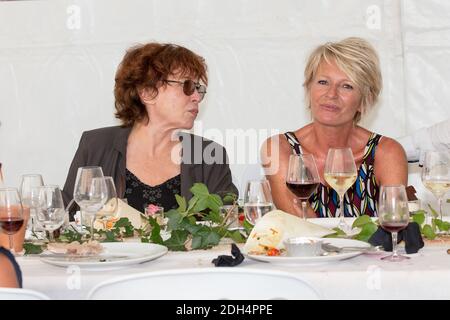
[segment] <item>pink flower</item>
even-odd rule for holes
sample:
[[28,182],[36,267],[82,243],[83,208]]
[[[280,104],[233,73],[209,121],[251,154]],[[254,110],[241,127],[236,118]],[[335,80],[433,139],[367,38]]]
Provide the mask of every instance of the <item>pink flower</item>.
[[145,212],[148,216],[153,216],[157,213],[162,213],[164,209],[161,207],[157,206],[153,204],[149,204],[146,209]]

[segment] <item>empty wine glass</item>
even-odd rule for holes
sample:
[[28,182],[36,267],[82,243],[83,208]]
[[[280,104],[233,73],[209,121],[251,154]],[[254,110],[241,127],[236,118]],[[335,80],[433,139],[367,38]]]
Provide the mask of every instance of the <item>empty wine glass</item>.
[[[78,167],[77,175],[74,187],[74,192],[73,196],[74,200],[80,208],[81,222],[85,219],[84,215],[88,215],[87,220],[92,223],[92,218],[95,218],[95,214],[103,207],[106,197],[100,199],[98,193],[92,193],[91,189],[92,183],[94,178],[104,178],[103,172],[101,167],[97,166]],[[93,225],[91,224],[91,236],[92,238]]]
[[36,214],[38,194],[38,187],[45,185],[41,174],[24,174],[22,176],[19,191],[22,201],[22,205],[30,208],[30,218],[29,227],[33,236],[41,236],[38,224],[36,222]]
[[432,192],[434,196],[438,199],[439,207],[440,219],[442,220],[443,215],[442,210],[442,202],[445,195],[450,189],[450,152],[427,151],[425,154],[421,177],[422,181],[426,188]]
[[406,228],[409,222],[409,218],[408,201],[405,187],[402,185],[393,185],[391,186],[381,186],[380,191],[380,195],[378,207],[378,215],[380,226],[385,230],[392,234],[392,239],[393,251],[392,255],[386,256],[381,258],[390,261],[399,261],[410,258],[408,257],[397,254],[397,238],[398,232]]
[[260,218],[268,212],[270,212],[273,208],[273,203],[270,186],[268,180],[260,180],[256,181],[249,181],[246,187],[244,197],[244,210],[245,216],[248,222],[254,225],[257,221]]
[[16,188],[0,188],[0,227],[2,231],[8,235],[9,241],[9,248],[11,252],[16,253],[13,241],[13,235],[17,233],[23,225],[24,221],[23,210],[21,201],[19,193]]
[[313,155],[309,154],[303,154],[299,155],[290,155],[289,162],[288,171],[286,179],[286,184],[288,188],[294,195],[300,199],[302,206],[303,219],[306,219],[307,213],[307,202],[309,198],[316,190],[320,182],[319,175]]
[[36,217],[37,221],[49,234],[49,241],[54,243],[54,231],[61,227],[65,220],[66,214],[65,210],[61,191],[59,187],[54,185],[48,185],[46,186],[39,187],[39,191],[37,211]]
[[94,178],[92,184],[95,185],[101,185],[102,183],[101,179],[105,185],[106,189],[106,196],[105,203],[102,209],[98,212],[98,216],[101,220],[105,229],[106,229],[106,224],[110,218],[115,218],[118,214],[118,201],[117,194],[113,178],[109,176],[105,176],[104,178]]
[[[344,217],[345,213],[344,202],[345,193],[353,184],[356,180],[357,174],[356,166],[351,148],[329,148],[327,156],[324,171],[324,180],[338,193],[340,201],[340,215],[339,228],[346,232],[350,230],[350,228],[345,221]],[[338,214],[334,215],[338,218]]]

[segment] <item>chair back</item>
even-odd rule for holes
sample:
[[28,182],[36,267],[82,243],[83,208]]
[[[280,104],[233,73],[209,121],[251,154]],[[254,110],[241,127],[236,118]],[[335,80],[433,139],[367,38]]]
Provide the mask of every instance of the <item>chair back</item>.
[[47,296],[39,292],[32,290],[28,289],[14,288],[0,288],[0,301],[3,300],[49,300],[51,299]]
[[300,278],[288,273],[253,269],[231,268],[204,268],[202,269],[184,269],[145,273],[119,277],[102,283],[93,288],[89,294],[87,299],[138,299],[161,300],[209,300],[230,299],[251,300],[256,299],[260,300],[273,299],[321,299],[320,294],[310,285]]

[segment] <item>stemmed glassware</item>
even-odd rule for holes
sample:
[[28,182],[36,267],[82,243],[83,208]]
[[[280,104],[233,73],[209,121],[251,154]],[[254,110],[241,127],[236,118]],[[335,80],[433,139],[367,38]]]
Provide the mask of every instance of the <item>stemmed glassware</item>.
[[24,218],[22,205],[19,193],[16,188],[0,188],[0,227],[2,231],[8,235],[9,241],[9,247],[11,252],[16,253],[13,241],[13,235],[17,233],[21,228],[24,222]]
[[244,210],[245,216],[248,222],[254,225],[257,221],[260,218],[268,212],[270,212],[273,208],[273,203],[270,186],[268,180],[260,180],[256,181],[249,181],[246,187],[244,197]]
[[324,180],[338,193],[340,201],[340,220],[338,225],[341,230],[347,232],[350,228],[345,221],[344,217],[345,213],[344,202],[345,192],[353,185],[356,180],[357,174],[356,166],[351,148],[329,148],[327,156],[324,171]]
[[38,201],[36,217],[37,221],[49,234],[49,241],[54,243],[54,231],[61,227],[65,220],[66,214],[65,210],[61,191],[59,187],[54,185],[46,185],[38,188]]
[[38,235],[37,229],[36,216],[37,205],[38,195],[38,188],[44,185],[42,175],[38,174],[26,174],[22,176],[19,192],[21,197],[23,207],[30,207],[30,221],[29,225],[32,233],[34,236]]
[[397,254],[397,240],[398,232],[404,229],[408,226],[409,220],[408,200],[405,187],[402,185],[394,185],[392,186],[381,186],[380,191],[380,195],[378,207],[378,218],[381,227],[392,234],[392,239],[393,251],[392,255],[386,256],[380,259],[386,259],[389,261],[399,261],[410,258],[408,257]]
[[439,207],[440,219],[442,220],[443,215],[442,210],[442,202],[445,195],[450,189],[450,152],[426,151],[422,171],[421,179],[426,188],[432,192],[434,196],[438,199]]
[[106,196],[105,203],[103,207],[98,214],[102,222],[105,229],[106,229],[106,224],[108,219],[116,217],[118,214],[118,201],[117,194],[113,178],[109,176],[106,176],[102,178],[94,178],[92,184],[94,186],[102,186],[102,183],[104,183],[106,188]]
[[290,155],[287,175],[286,180],[286,184],[288,188],[294,195],[300,199],[302,206],[303,219],[306,219],[307,215],[307,202],[309,198],[316,190],[320,182],[320,179],[313,155],[309,154],[303,154],[301,155]]
[[105,182],[94,182],[94,178],[104,178],[102,168],[97,166],[87,166],[78,168],[74,189],[74,201],[80,206],[81,220],[82,223],[84,219],[83,215],[87,215],[86,219],[89,219],[91,240],[93,236],[93,223],[97,212],[102,208],[106,201],[107,194]]

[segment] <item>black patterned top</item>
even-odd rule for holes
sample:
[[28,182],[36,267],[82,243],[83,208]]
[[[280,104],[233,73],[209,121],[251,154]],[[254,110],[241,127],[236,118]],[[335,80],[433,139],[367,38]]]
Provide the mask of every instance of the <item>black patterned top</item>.
[[149,186],[138,179],[133,173],[126,169],[126,187],[125,196],[129,205],[139,211],[144,212],[144,208],[151,204],[159,206],[164,208],[164,212],[178,207],[175,197],[175,194],[181,195],[181,183],[180,174],[174,177],[173,177],[161,184],[156,186]]

